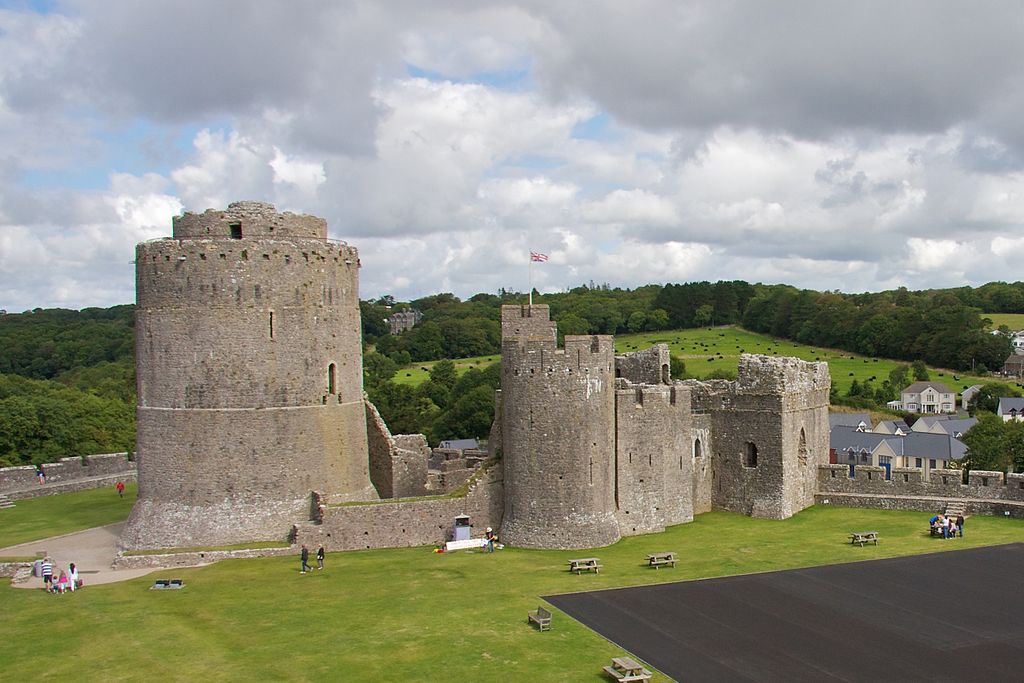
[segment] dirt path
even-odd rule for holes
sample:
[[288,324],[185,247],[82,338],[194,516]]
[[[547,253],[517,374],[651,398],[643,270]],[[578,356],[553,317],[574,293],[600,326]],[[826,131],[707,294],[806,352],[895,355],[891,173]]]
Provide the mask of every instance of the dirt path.
[[[145,575],[160,569],[156,568],[113,570],[112,564],[117,552],[117,544],[124,522],[114,524],[0,549],[0,556],[31,556],[46,551],[54,561],[55,579],[60,570],[74,561],[85,586],[122,581]],[[42,588],[42,578],[31,577],[27,582],[12,584],[20,588]]]

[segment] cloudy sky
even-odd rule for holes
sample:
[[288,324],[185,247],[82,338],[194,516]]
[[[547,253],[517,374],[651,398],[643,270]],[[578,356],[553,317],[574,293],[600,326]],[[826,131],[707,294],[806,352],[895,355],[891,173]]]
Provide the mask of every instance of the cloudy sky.
[[171,216],[249,198],[328,218],[331,234],[360,248],[362,298],[393,294],[399,301],[445,290],[459,295],[527,288],[529,250],[545,252],[551,260],[533,269],[534,285],[553,292],[592,281],[624,287],[696,280],[740,279],[847,291],[939,287],[1021,279],[1024,261],[1024,18],[1019,2],[762,1],[422,1],[0,0],[0,308],[105,306],[134,301],[132,254],[135,242],[170,234]]

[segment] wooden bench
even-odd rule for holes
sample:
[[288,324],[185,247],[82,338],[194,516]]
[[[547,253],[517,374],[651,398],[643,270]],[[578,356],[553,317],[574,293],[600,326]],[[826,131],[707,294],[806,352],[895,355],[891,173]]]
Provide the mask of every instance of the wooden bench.
[[537,623],[539,631],[550,630],[551,619],[552,617],[551,613],[540,605],[537,610],[528,612],[528,623]]
[[602,567],[599,563],[599,558],[582,558],[580,559],[572,559],[568,560],[569,567],[569,571],[579,574],[583,571],[593,571],[598,574]]
[[613,658],[611,666],[604,666],[603,670],[613,678],[624,683],[630,683],[648,681],[652,678],[652,672],[644,668],[642,665],[627,657]]
[[854,532],[850,534],[851,544],[859,544],[862,548],[867,542],[872,542],[877,546],[878,538],[878,532],[872,531],[866,531],[862,532]]
[[659,568],[666,565],[674,567],[677,561],[676,554],[675,552],[663,552],[661,553],[655,553],[647,555],[648,562],[650,567]]

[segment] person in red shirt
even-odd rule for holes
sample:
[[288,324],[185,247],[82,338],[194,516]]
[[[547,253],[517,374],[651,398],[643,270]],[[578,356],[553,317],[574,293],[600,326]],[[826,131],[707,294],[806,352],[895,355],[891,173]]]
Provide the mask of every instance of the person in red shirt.
[[115,486],[117,493],[122,499],[124,495],[125,485],[122,481],[118,481]]

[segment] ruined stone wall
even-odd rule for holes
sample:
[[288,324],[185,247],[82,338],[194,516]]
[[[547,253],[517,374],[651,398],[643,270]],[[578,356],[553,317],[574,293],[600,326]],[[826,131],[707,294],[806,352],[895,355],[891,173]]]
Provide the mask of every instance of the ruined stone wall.
[[[523,547],[566,548],[588,548],[612,544],[621,537],[615,513],[614,464],[614,352],[611,336],[566,336],[564,349],[555,348],[552,326],[542,319],[548,312],[535,306],[530,310],[532,317],[518,327],[514,316],[523,314],[524,308],[504,306],[502,310],[503,332],[502,367],[502,428],[506,507],[501,535],[508,543]],[[544,330],[544,338],[534,334],[537,329]]]
[[690,392],[691,402],[691,423],[690,446],[693,457],[691,497],[694,515],[713,510],[714,457],[715,449],[712,419],[713,409],[721,404],[722,396],[731,391],[733,383],[723,380],[715,380],[708,382],[689,380],[676,384],[685,388]]
[[[64,458],[56,463],[47,463],[43,465],[47,486],[43,487],[39,484],[36,467],[32,465],[0,468],[0,495],[27,490],[31,491],[40,490],[42,495],[72,490],[65,487],[57,490],[48,485],[57,484],[83,483],[73,491],[105,486],[107,478],[121,478],[125,481],[134,481],[136,471],[135,463],[128,459],[127,453],[112,453]],[[92,481],[99,477],[103,481]],[[96,485],[90,486],[90,481]],[[21,498],[30,496],[15,496]]]
[[368,434],[370,478],[381,498],[398,498],[425,495],[427,491],[427,473],[430,450],[423,435],[392,435],[374,405],[369,400],[365,401]]
[[828,393],[830,382],[826,363],[810,363],[793,358],[746,355],[741,356],[735,388],[731,395],[721,395],[719,404],[712,409],[712,428],[715,442],[713,484],[713,507],[762,518],[783,519],[814,503],[815,466],[828,460]]
[[369,504],[355,504],[327,507],[322,524],[302,523],[296,527],[295,542],[314,548],[321,542],[328,551],[405,547],[441,544],[446,541],[456,515],[470,515],[474,537],[482,537],[486,527],[501,528],[503,505],[502,467],[497,464],[476,480],[465,497],[399,502],[381,502]]
[[[326,227],[320,219],[275,213],[269,205],[239,202],[225,211],[176,218],[173,238],[144,243],[137,246],[136,365],[137,369],[139,498],[121,541],[126,549],[221,544],[283,536],[300,511],[308,510],[309,492],[315,487],[331,501],[377,498],[369,478],[366,420],[363,400],[357,252],[353,247],[325,241]],[[240,225],[241,238],[232,237],[235,225]]]
[[615,357],[615,376],[626,380],[634,384],[670,384],[670,354],[667,344],[659,343],[647,349]]
[[621,534],[625,536],[662,531],[666,526],[693,521],[692,493],[693,459],[691,440],[690,394],[688,388],[662,385],[631,385],[620,378],[616,392],[616,451],[617,511]]

